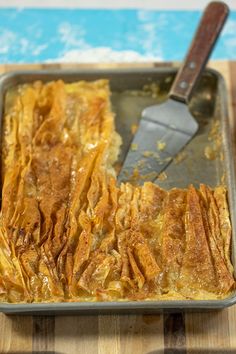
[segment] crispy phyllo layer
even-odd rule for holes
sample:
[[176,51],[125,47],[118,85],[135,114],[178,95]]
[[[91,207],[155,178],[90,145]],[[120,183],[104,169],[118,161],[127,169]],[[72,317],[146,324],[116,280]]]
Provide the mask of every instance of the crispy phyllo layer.
[[7,302],[95,301],[169,299],[218,299],[228,297],[235,284],[230,257],[231,228],[225,188],[221,185],[213,190],[202,184],[198,190],[191,186],[186,190],[174,189],[166,191],[149,182],[139,187],[126,183],[118,187],[113,166],[118,156],[121,140],[114,127],[114,118],[110,105],[110,92],[107,80],[99,80],[94,82],[80,82],[69,84],[60,81],[44,84],[40,82],[21,86],[7,94],[3,131],[2,154],[2,205],[0,219],[0,300]]

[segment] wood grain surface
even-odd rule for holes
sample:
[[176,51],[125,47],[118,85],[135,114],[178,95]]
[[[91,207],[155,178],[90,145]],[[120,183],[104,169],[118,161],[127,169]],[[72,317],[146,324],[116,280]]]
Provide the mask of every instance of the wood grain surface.
[[[183,313],[156,315],[135,315],[77,316],[7,316],[0,313],[0,353],[10,353],[14,354],[33,353],[79,354],[176,354],[214,354],[236,354],[236,306],[224,310],[204,313]],[[236,119],[236,62],[213,62],[209,65],[221,72],[225,79],[229,95],[229,112],[231,119]],[[0,73],[20,69],[35,69],[83,67],[86,65],[67,64],[63,65],[58,64],[48,65],[0,65]],[[102,65],[90,65],[90,67],[116,67],[118,64]],[[156,66],[160,64],[133,64],[133,66]]]

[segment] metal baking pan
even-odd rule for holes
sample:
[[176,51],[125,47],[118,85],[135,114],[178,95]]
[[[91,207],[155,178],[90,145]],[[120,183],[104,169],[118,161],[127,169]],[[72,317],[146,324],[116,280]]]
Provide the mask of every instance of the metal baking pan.
[[[213,187],[220,183],[223,173],[228,189],[228,195],[233,233],[232,238],[232,261],[235,269],[236,265],[236,225],[235,212],[236,208],[235,147],[236,138],[234,122],[230,120],[227,110],[227,98],[225,84],[220,74],[215,71],[208,69],[203,74],[190,103],[190,108],[199,124],[200,128],[197,134],[185,149],[186,158],[178,163],[172,162],[166,170],[167,179],[159,181],[162,188],[181,187],[186,187],[191,183],[197,186],[202,182]],[[101,78],[109,78],[112,92],[112,103],[116,116],[116,127],[123,139],[122,153],[119,160],[121,164],[132,140],[131,125],[137,124],[143,108],[165,99],[174,77],[177,69],[165,67],[161,68],[133,68],[101,70],[82,69],[78,70],[20,71],[6,74],[0,77],[0,103],[2,120],[4,109],[4,98],[6,91],[16,85],[41,80],[45,82],[62,78],[66,82],[72,82],[78,80],[93,80]],[[49,314],[64,313],[81,313],[86,314],[93,313],[153,313],[165,310],[173,311],[180,310],[205,310],[220,309],[236,304],[236,291],[230,297],[222,300],[200,300],[138,301],[100,302],[46,303],[32,303],[20,304],[0,303],[0,311],[5,313],[24,314],[30,313],[34,314],[45,313]],[[204,151],[209,143],[209,132],[214,120],[220,120],[220,133],[223,137],[222,150],[225,159],[217,157],[209,161],[204,155]],[[158,93],[153,87],[150,83],[157,83],[159,88]],[[143,92],[144,85],[148,85]]]

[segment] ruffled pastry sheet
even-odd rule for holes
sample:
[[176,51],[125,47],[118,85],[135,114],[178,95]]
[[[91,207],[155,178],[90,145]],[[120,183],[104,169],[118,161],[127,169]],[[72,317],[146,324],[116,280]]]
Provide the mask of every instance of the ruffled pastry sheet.
[[45,84],[38,82],[28,85],[19,86],[15,92],[7,94],[3,131],[2,154],[2,205],[0,219],[0,301],[13,303],[26,302],[89,301],[135,300],[220,299],[229,296],[235,285],[230,257],[231,228],[225,188],[221,185],[213,190],[202,184],[198,190],[191,186],[186,190],[176,189],[166,191],[149,182],[138,188],[128,183],[118,186],[113,166],[118,154],[121,140],[114,127],[114,116],[111,110],[109,85],[105,79],[92,82],[80,82],[69,84],[59,81]]

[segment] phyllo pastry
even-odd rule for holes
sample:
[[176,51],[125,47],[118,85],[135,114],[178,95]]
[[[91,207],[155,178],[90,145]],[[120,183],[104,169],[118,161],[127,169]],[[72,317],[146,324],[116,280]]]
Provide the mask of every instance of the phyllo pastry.
[[118,186],[114,167],[122,140],[115,130],[113,114],[111,110],[109,85],[105,79],[92,82],[81,81],[69,85],[59,81],[44,84],[40,82],[20,86],[7,93],[3,126],[2,157],[2,202],[0,218],[0,301],[6,302],[107,301],[133,300],[220,299],[229,296],[235,285],[230,257],[231,229],[226,190],[222,185],[212,190],[204,184],[197,189],[190,185],[188,189],[174,189],[166,191],[149,182],[140,187],[127,183]]

